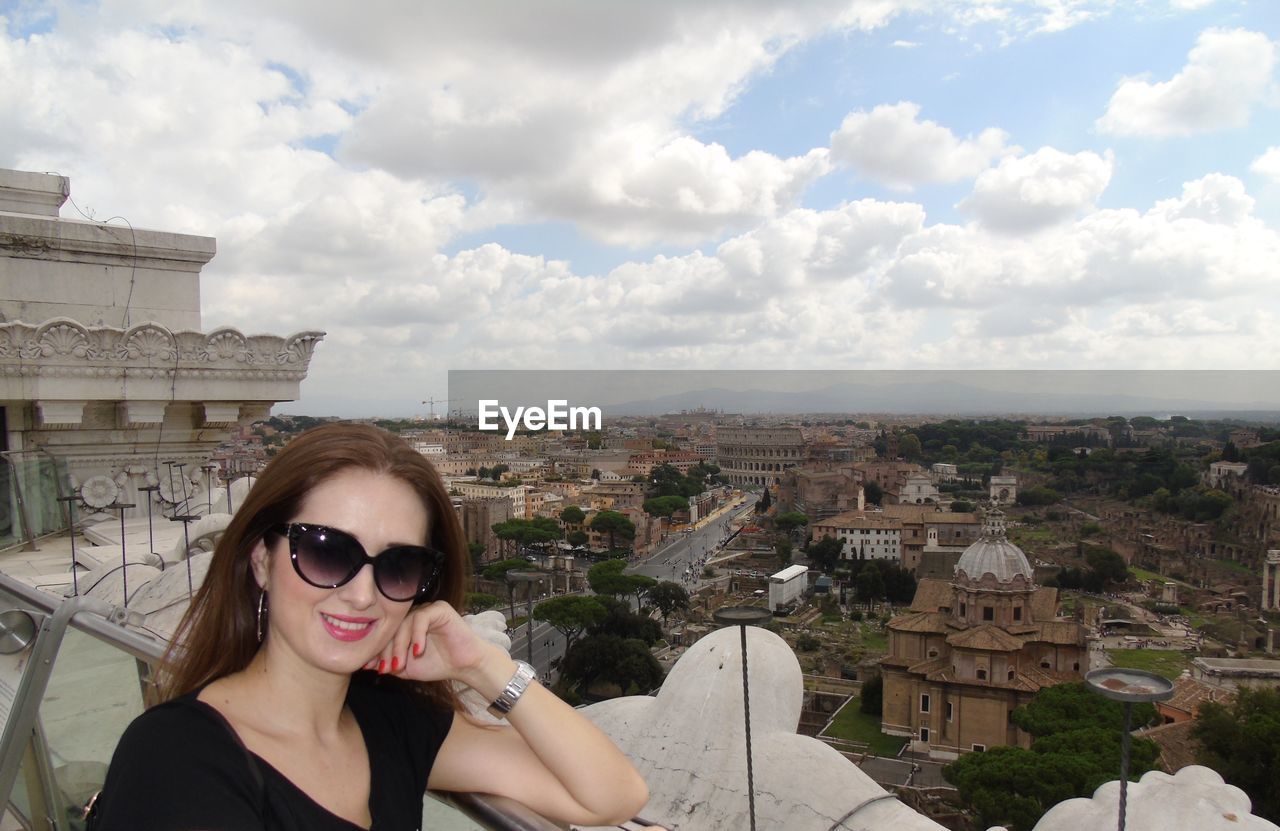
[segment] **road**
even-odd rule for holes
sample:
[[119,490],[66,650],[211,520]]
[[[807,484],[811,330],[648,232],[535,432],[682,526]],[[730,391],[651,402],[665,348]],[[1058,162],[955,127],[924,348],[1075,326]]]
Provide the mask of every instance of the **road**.
[[629,573],[642,574],[656,579],[676,582],[691,591],[696,589],[700,583],[702,566],[721,548],[731,532],[731,524],[736,518],[748,515],[754,506],[754,499],[748,494],[738,503],[700,523],[697,528],[671,534],[666,542],[658,547],[653,553],[627,569]]
[[510,653],[513,658],[528,661],[537,669],[540,678],[554,681],[559,674],[551,668],[551,661],[564,655],[565,639],[560,632],[546,623],[534,621],[532,659],[529,654],[527,633],[528,629],[527,623],[520,625],[512,636],[512,642]]

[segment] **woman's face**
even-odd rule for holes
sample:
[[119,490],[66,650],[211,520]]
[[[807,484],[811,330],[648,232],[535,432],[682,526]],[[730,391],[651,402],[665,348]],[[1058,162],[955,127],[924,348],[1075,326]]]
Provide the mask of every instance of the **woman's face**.
[[[288,541],[272,535],[270,548],[261,542],[251,555],[258,584],[267,590],[267,625],[263,638],[270,654],[299,660],[304,664],[339,674],[349,674],[361,668],[387,644],[411,607],[411,601],[391,601],[375,585],[372,565],[365,565],[349,582],[332,589],[314,587],[297,575],[290,558]],[[388,547],[399,545],[423,545],[428,539],[428,515],[415,490],[398,478],[353,468],[325,480],[309,493],[291,522],[321,525],[346,532],[359,541],[370,556],[376,557]]]

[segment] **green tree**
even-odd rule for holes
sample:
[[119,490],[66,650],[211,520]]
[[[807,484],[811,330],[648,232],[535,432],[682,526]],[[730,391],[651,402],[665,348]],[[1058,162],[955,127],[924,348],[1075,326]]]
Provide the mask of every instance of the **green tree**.
[[965,500],[954,500],[950,506],[950,511],[958,513],[972,513],[974,510],[974,506],[972,503]]
[[791,564],[793,549],[791,541],[785,537],[779,536],[774,543],[775,552],[782,567],[784,568]]
[[905,459],[913,461],[920,458],[923,452],[921,442],[919,437],[912,433],[907,433],[900,438],[899,443],[899,452]]
[[1232,703],[1207,702],[1201,705],[1192,733],[1203,749],[1198,754],[1198,761],[1220,773],[1227,782],[1241,788],[1251,798],[1254,814],[1280,824],[1280,690],[1241,688]]
[[589,537],[587,533],[579,530],[569,532],[566,536],[566,541],[571,545],[575,547],[583,546],[589,541]]
[[616,598],[630,594],[632,590],[632,584],[624,573],[626,565],[625,561],[616,559],[594,564],[587,572],[588,585],[595,594],[608,596]]
[[843,543],[829,535],[825,535],[821,540],[811,543],[807,552],[810,560],[824,572],[830,574],[841,558],[843,551]]
[[635,596],[637,609],[642,608],[644,600],[657,585],[658,581],[654,578],[643,574],[628,574],[624,576],[630,584],[630,593]]
[[883,707],[883,678],[879,674],[863,683],[860,692],[860,711],[867,714],[878,716],[882,715]]
[[577,525],[585,521],[586,515],[581,507],[575,505],[571,505],[564,508],[560,513],[560,518],[563,523]]
[[796,511],[791,511],[782,513],[776,516],[774,521],[775,527],[782,531],[787,532],[808,524],[809,520],[808,516],[803,513]]
[[657,517],[669,517],[677,511],[687,510],[689,504],[687,498],[677,495],[655,497],[645,500],[642,507],[647,514]]
[[586,637],[579,640],[571,651],[567,652],[561,668],[562,679],[579,684],[581,689],[587,691],[597,680],[608,681],[618,685],[625,694],[633,690],[643,694],[660,685],[663,679],[662,669],[643,641],[632,639],[624,639],[614,635],[603,634]]
[[[1003,824],[1015,831],[1030,831],[1046,810],[1064,799],[1089,795],[1100,785],[1115,778],[1119,769],[1124,706],[1090,692],[1082,681],[1043,688],[1026,706],[1013,710],[1012,722],[1035,737],[1030,750],[1002,746],[983,753],[971,753],[944,769],[944,777],[958,788],[961,799],[978,815],[981,826]],[[1131,776],[1136,777],[1155,767],[1159,749],[1150,740],[1136,739],[1131,744]],[[1149,704],[1135,706],[1135,722],[1139,725],[1155,718],[1155,709]]]
[[881,505],[883,498],[883,490],[880,485],[873,481],[869,481],[864,484],[864,499],[868,504]]
[[541,602],[534,607],[533,616],[535,620],[547,622],[565,637],[567,651],[582,631],[603,621],[607,615],[606,607],[595,597],[576,595],[564,595]]
[[762,514],[767,513],[772,503],[772,498],[770,492],[767,487],[766,487],[762,494],[761,499],[757,501],[755,508],[756,514]]
[[1126,582],[1129,576],[1128,567],[1121,555],[1112,550],[1104,548],[1090,548],[1086,554],[1086,561],[1104,589],[1109,584],[1118,584]]
[[[1037,738],[1076,729],[1096,727],[1118,733],[1124,725],[1124,705],[1104,698],[1090,691],[1083,682],[1073,682],[1046,687],[1039,691],[1026,706],[1015,708],[1010,717],[1014,724]],[[1155,722],[1156,712],[1152,704],[1137,704],[1133,711],[1133,727]]]
[[670,615],[676,611],[689,609],[689,597],[687,591],[677,583],[670,581],[661,581],[649,591],[648,599],[662,615],[664,627]]
[[1061,495],[1054,489],[1044,486],[1036,486],[1019,491],[1016,500],[1018,505],[1027,506],[1049,505],[1060,501]]
[[872,567],[863,567],[856,579],[856,590],[858,598],[868,603],[883,598],[885,594],[885,587],[883,578],[879,569]]
[[596,512],[589,524],[590,528],[598,533],[608,534],[610,550],[616,549],[616,538],[620,537],[629,541],[634,539],[636,532],[635,524],[619,512],[607,510]]
[[658,622],[644,614],[631,611],[629,605],[610,597],[597,597],[607,611],[605,619],[589,629],[589,635],[610,634],[625,639],[638,639],[650,646],[662,639],[662,630]]
[[466,592],[464,599],[464,606],[470,614],[477,614],[483,611],[494,608],[499,605],[501,601],[499,597],[490,593],[474,592]]
[[504,580],[507,571],[515,569],[528,569],[529,563],[521,559],[513,559],[504,560],[487,565],[482,571],[481,575],[484,579],[491,580]]

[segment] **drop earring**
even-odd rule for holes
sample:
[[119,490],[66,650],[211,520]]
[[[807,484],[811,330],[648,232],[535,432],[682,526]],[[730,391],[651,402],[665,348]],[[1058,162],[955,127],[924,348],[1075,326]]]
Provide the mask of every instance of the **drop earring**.
[[267,593],[265,589],[260,594],[257,610],[257,640],[260,644],[263,639],[263,625],[266,612],[266,601]]

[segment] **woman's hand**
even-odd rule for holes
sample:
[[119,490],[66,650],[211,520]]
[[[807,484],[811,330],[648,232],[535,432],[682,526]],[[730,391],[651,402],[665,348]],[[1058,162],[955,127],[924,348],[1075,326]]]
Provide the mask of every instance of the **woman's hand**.
[[407,615],[387,646],[366,667],[418,681],[459,680],[486,694],[499,692],[485,689],[487,679],[491,676],[503,678],[498,684],[504,684],[511,674],[511,660],[504,651],[480,637],[447,602],[437,601],[413,608]]

